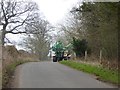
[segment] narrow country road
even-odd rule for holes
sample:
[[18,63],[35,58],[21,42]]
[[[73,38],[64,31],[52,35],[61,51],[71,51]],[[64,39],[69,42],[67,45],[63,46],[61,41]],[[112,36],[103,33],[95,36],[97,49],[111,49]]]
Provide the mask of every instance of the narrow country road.
[[31,63],[27,63],[20,66],[18,73],[18,75],[14,76],[18,78],[17,79],[15,82],[19,85],[13,86],[16,88],[111,88],[114,86],[111,86],[105,83],[101,82],[97,80],[91,75],[84,73],[80,71],[75,70],[66,66],[60,64],[56,62],[55,63],[51,62],[29,62]]

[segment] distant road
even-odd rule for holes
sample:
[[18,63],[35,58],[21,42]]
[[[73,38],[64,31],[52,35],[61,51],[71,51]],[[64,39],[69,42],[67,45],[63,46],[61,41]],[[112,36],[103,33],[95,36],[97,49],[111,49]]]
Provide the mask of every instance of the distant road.
[[68,67],[60,64],[56,62],[55,63],[51,62],[46,61],[48,62],[32,62],[21,65],[19,68],[18,74],[16,76],[17,80],[15,82],[19,84],[13,87],[20,88],[113,88],[113,86],[107,84],[99,81],[94,78],[94,76],[84,73],[80,71],[75,70]]

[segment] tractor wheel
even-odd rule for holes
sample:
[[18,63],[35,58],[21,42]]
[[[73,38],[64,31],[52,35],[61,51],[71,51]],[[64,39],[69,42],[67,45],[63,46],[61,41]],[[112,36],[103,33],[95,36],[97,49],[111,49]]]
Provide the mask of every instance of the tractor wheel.
[[57,60],[56,56],[53,56],[53,62],[57,62]]

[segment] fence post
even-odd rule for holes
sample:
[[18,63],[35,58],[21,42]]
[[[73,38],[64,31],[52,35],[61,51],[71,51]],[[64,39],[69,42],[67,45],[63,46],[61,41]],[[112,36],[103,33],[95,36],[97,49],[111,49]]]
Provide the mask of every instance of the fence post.
[[76,60],[76,53],[74,51],[73,56],[74,60]]
[[108,69],[110,69],[110,61],[108,59]]
[[100,50],[100,64],[102,61],[102,50]]
[[87,60],[87,51],[85,51],[85,60]]

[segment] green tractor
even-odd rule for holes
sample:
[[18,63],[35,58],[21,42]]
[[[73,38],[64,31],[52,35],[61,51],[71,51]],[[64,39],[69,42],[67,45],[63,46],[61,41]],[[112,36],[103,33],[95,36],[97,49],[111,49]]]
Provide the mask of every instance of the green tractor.
[[71,53],[66,52],[68,48],[69,47],[64,47],[62,42],[58,41],[58,43],[57,41],[53,47],[52,46],[52,51],[56,52],[55,53],[55,56],[53,56],[53,62],[62,61],[64,58],[64,60],[68,60],[70,57],[69,58],[70,54]]

